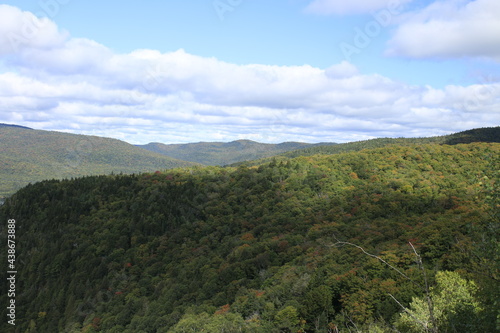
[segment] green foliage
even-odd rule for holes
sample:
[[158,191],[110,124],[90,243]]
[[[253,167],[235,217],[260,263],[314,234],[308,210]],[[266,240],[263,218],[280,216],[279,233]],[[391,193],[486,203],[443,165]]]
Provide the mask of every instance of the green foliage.
[[[489,128],[484,128],[474,129],[443,136],[423,138],[382,138],[339,144],[319,144],[300,149],[294,150],[269,158],[262,159],[243,163],[247,166],[268,163],[273,159],[282,161],[301,156],[327,155],[361,151],[365,149],[371,149],[387,147],[406,146],[410,146],[420,144],[445,144],[449,145],[464,144],[478,142],[500,142],[500,127],[493,127]],[[234,163],[233,166],[237,166],[242,163]]]
[[168,333],[196,333],[200,332],[213,333],[230,332],[253,333],[262,333],[269,332],[266,328],[259,324],[259,322],[250,320],[244,321],[240,314],[231,313],[231,312],[220,314],[209,315],[205,312],[202,313],[197,315],[193,314],[186,314],[181,319],[172,329],[168,330]]
[[268,144],[260,143],[249,140],[239,140],[227,143],[219,142],[206,142],[183,144],[171,144],[151,143],[146,145],[138,146],[154,152],[163,154],[177,159],[194,162],[206,165],[224,165],[263,158],[306,147],[312,147],[320,145],[333,145],[331,144],[310,144],[298,142],[288,142],[277,144]]
[[476,241],[471,252],[475,269],[483,287],[480,292],[481,299],[487,300],[487,303],[493,306],[483,308],[482,317],[481,321],[491,324],[489,330],[500,330],[500,288],[498,287],[500,284],[500,172],[497,167],[500,163],[500,156],[493,156],[494,160],[491,169],[486,172],[484,176],[479,179],[479,184],[483,189],[483,194],[489,216],[471,227],[472,232],[476,235]]
[[[330,155],[304,156],[286,161],[277,160],[257,167],[197,167],[136,175],[89,176],[70,180],[50,180],[27,186],[8,198],[0,210],[0,220],[16,219],[16,254],[19,265],[17,303],[19,332],[97,331],[108,332],[169,332],[222,330],[249,332],[308,332],[390,331],[402,309],[388,294],[392,295],[403,305],[418,311],[418,300],[426,296],[420,287],[425,280],[407,243],[411,242],[421,255],[436,298],[446,299],[449,285],[460,291],[459,295],[451,294],[457,306],[439,316],[457,327],[464,324],[454,313],[467,313],[478,317],[469,331],[494,332],[498,313],[496,256],[495,213],[497,182],[493,171],[500,155],[500,143],[472,143],[451,146],[434,144],[389,147]],[[358,244],[400,270],[416,284],[356,248],[336,246],[336,239]],[[460,272],[461,280],[438,272]],[[0,228],[0,238],[6,239],[7,230],[4,222]],[[0,305],[9,301],[5,293],[0,295]],[[7,262],[6,251],[0,251],[0,261]],[[7,323],[0,322],[0,331],[8,331]],[[2,279],[0,287],[6,291],[8,280]]]
[[98,137],[37,130],[13,126],[0,126],[0,198],[8,196],[27,184],[49,179],[60,179],[78,177],[88,175],[149,172],[171,168],[196,165],[193,163],[177,160],[139,148],[119,140]]
[[[456,272],[443,271],[436,273],[436,286],[431,289],[431,296],[436,324],[439,332],[471,332],[477,329],[479,321],[479,314],[481,311],[481,306],[475,296],[478,290],[477,286],[474,282],[465,280]],[[405,332],[430,332],[435,328],[430,318],[429,308],[427,302],[422,298],[414,298],[410,305],[410,309],[403,313],[397,321],[396,326],[401,330]]]
[[292,306],[287,306],[282,309],[276,313],[275,318],[275,323],[278,328],[282,331],[289,332],[296,332],[300,329],[299,327],[301,323],[298,312],[296,308]]
[[188,314],[184,315],[181,319],[169,332],[172,333],[206,332],[205,328],[209,322],[210,316],[205,312],[197,315],[193,314]]

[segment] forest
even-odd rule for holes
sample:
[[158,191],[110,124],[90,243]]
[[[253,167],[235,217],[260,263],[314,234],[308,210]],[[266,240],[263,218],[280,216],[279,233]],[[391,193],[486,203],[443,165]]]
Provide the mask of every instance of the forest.
[[150,143],[146,145],[139,145],[139,147],[177,159],[207,165],[215,165],[222,166],[239,162],[259,159],[276,155],[290,151],[294,151],[306,147],[311,147],[327,145],[332,145],[335,143],[324,143],[310,144],[299,142],[285,142],[278,144],[269,144],[261,143],[249,140],[239,140],[230,142],[204,142],[184,144],[171,144],[167,145],[159,143]]
[[48,179],[58,179],[115,173],[130,173],[149,172],[168,168],[194,166],[198,164],[175,159],[148,151],[119,140],[101,137],[85,135],[79,135],[52,131],[36,130],[20,126],[0,124],[0,201],[28,184]]
[[[0,323],[1,332],[263,332],[329,332],[500,332],[500,213],[499,187],[500,144],[491,142],[452,143],[439,143],[392,145],[355,151],[271,159],[258,164],[229,167],[200,166],[129,175],[90,176],[63,180],[49,180],[26,186],[8,199],[0,208],[1,240],[7,239],[7,220],[16,219],[17,295],[17,322],[15,328],[4,320]],[[1,292],[0,301],[6,319],[7,292]],[[7,263],[6,249],[0,251],[0,261]],[[0,279],[2,290],[8,290],[8,280]]]

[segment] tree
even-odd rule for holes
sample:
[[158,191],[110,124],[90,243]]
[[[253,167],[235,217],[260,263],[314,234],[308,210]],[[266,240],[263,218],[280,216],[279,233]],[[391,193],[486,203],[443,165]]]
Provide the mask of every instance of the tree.
[[287,306],[280,310],[275,316],[275,322],[278,327],[285,332],[297,332],[299,329],[299,325],[304,323],[299,319],[298,312],[296,308],[292,306]]
[[[491,306],[485,307],[483,315],[483,322],[488,323],[491,330],[495,329],[500,331],[500,288],[498,288],[500,281],[500,171],[496,170],[488,172],[490,177],[484,176],[482,180],[479,184],[483,187],[483,192],[488,209],[489,214],[489,218],[482,220],[474,227],[477,240],[471,254],[474,264],[474,270],[477,274],[477,280],[481,287],[482,291],[481,298],[485,304],[491,304]],[[500,162],[500,158],[496,157],[496,161],[492,165],[492,169]]]
[[313,318],[316,331],[319,327],[328,325],[334,311],[332,305],[332,298],[333,298],[331,289],[327,285],[322,285],[308,291],[304,298],[304,304],[305,310],[309,316],[309,317]]
[[205,329],[207,333],[233,332],[245,332],[246,330],[245,328],[246,324],[240,314],[230,313],[223,313],[225,314],[214,315],[210,318],[209,322],[205,325]]
[[192,314],[185,314],[181,319],[168,333],[188,333],[203,332],[206,324],[209,322],[209,315],[205,312],[198,315]]
[[254,333],[267,332],[265,327],[261,327],[257,321],[245,321],[240,314],[223,311],[219,311],[212,315],[209,315],[205,312],[198,315],[190,314],[185,314],[182,318],[173,328],[168,331],[170,333],[197,333],[201,332],[212,333],[234,333],[238,332],[245,333]]
[[396,326],[400,331],[412,333],[433,331],[446,332],[473,332],[477,327],[479,315],[481,308],[479,302],[474,298],[478,288],[474,282],[465,280],[457,272],[441,271],[436,274],[436,285],[431,288],[431,296],[433,300],[434,308],[434,315],[437,326],[432,328],[433,324],[430,319],[429,309],[426,301],[422,298],[414,298],[409,309],[405,309],[396,322]]

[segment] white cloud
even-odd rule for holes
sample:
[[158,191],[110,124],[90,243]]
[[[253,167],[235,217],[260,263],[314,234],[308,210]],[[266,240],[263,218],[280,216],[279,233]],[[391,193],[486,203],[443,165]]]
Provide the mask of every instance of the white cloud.
[[401,6],[413,0],[356,0],[343,1],[335,0],[315,0],[306,7],[306,11],[311,13],[323,15],[333,15],[364,14],[373,12],[374,11],[385,8],[390,8],[399,11]]
[[48,49],[41,50],[37,49],[28,49],[19,54],[22,56],[18,59],[18,65],[31,68],[33,70],[48,70],[53,74],[76,74],[83,75],[88,73],[95,74],[103,71],[109,60],[113,55],[109,49],[93,41],[85,39],[70,39],[59,47],[55,47]]
[[387,54],[417,58],[436,57],[440,58],[469,57],[487,57],[500,61],[500,9],[500,0],[478,0],[474,1],[458,0],[443,0],[435,2],[423,9],[404,15],[394,35],[388,44]]
[[325,70],[325,73],[328,78],[334,78],[332,79],[350,77],[354,76],[358,74],[358,68],[352,64],[346,61],[342,61],[340,64],[334,65]]
[[[364,75],[352,64],[345,61],[323,69],[307,66],[238,65],[190,54],[182,50],[166,53],[150,50],[139,50],[126,54],[116,54],[106,47],[90,40],[70,38],[60,33],[53,22],[47,21],[45,26],[50,27],[44,40],[31,40],[20,48],[0,55],[0,64],[9,69],[0,74],[0,122],[15,123],[33,127],[115,137],[134,143],[161,142],[185,142],[219,140],[226,141],[246,137],[265,142],[278,142],[294,140],[310,141],[348,141],[384,136],[434,135],[499,123],[500,85],[492,82],[467,87],[450,86],[443,89],[409,86],[379,75]],[[0,6],[0,17],[15,13],[28,17],[32,17],[12,7]]]
[[46,49],[60,45],[67,39],[67,34],[59,31],[55,23],[46,18],[38,18],[30,12],[24,12],[15,7],[7,5],[0,5],[0,22],[3,22],[0,26],[0,55],[11,54],[15,54],[21,51],[29,48],[38,49]]

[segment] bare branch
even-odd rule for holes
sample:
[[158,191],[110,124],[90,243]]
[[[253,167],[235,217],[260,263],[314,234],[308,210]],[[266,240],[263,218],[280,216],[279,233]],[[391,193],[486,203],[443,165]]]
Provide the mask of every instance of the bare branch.
[[397,272],[406,279],[411,282],[425,292],[429,313],[429,319],[432,325],[430,327],[417,319],[398,301],[393,296],[389,294],[410,316],[416,320],[425,327],[426,331],[437,333],[438,331],[438,327],[437,322],[434,315],[434,311],[432,299],[430,293],[430,289],[428,284],[428,280],[425,269],[423,265],[422,259],[411,242],[409,244],[413,251],[416,257],[417,264],[422,272],[424,280],[425,285],[422,285],[411,278],[403,272],[380,257],[376,255],[372,254],[368,252],[362,247],[353,243],[342,241],[340,241],[334,234],[333,237],[337,242],[331,246],[340,246],[347,245],[352,246],[358,249],[368,256],[369,256],[378,260]]
[[428,325],[423,322],[416,317],[404,306],[391,294],[389,293],[388,295],[401,307],[404,312],[405,312],[417,322],[423,326],[427,331],[428,329]]
[[436,332],[438,332],[438,329],[437,322],[434,315],[434,308],[432,299],[430,293],[430,289],[428,283],[428,279],[426,273],[425,267],[423,265],[422,259],[411,242],[409,242],[410,245],[414,252],[417,259],[417,263],[422,272],[424,278],[425,288],[426,300],[428,305],[430,322],[431,322],[433,327],[432,327],[431,331]]
[[[426,288],[417,282],[415,281],[403,272],[380,257],[376,255],[372,254],[368,252],[362,247],[353,243],[338,240],[335,236],[334,234],[333,237],[338,241],[334,244],[335,246],[342,245],[347,245],[352,246],[357,248],[365,254],[380,261],[389,267],[394,270],[406,279],[414,284],[424,291],[426,291]],[[411,247],[415,250],[413,246]]]

